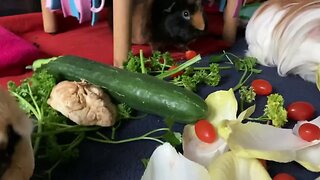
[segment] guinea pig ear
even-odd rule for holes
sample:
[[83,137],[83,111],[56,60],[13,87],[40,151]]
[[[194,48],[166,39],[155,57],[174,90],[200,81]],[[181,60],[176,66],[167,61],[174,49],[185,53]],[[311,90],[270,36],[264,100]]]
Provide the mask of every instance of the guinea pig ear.
[[173,7],[174,7],[175,3],[174,1],[169,7],[163,10],[165,12],[170,13],[171,12]]

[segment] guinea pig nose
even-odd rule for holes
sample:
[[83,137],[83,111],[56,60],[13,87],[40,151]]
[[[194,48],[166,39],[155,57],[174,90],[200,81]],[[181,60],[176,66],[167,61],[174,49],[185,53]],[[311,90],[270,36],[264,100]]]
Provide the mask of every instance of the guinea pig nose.
[[203,31],[205,28],[205,22],[202,11],[199,10],[197,11],[192,15],[191,20],[192,25],[197,29]]

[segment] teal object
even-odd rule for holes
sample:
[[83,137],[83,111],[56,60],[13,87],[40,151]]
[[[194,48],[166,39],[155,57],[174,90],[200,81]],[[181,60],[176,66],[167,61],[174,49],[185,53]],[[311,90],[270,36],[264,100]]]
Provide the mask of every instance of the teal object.
[[76,0],[69,0],[70,10],[72,14],[72,16],[77,18],[78,21],[80,18],[80,16],[78,10],[77,10],[75,2],[74,1]]
[[220,4],[219,9],[219,11],[221,12],[225,12],[224,11],[226,4],[226,0],[221,0],[219,6]]
[[59,0],[52,0],[48,3],[50,3],[50,5],[49,9],[54,10],[62,9],[61,8],[61,1]]
[[240,19],[247,20],[249,20],[257,9],[260,7],[261,3],[259,2],[256,3],[248,4],[244,6],[240,9],[239,15]]
[[[92,12],[92,17],[91,24],[92,26],[97,22],[99,17],[98,14],[99,13],[96,13]],[[100,5],[101,1],[99,0],[92,0],[92,7],[98,8]]]

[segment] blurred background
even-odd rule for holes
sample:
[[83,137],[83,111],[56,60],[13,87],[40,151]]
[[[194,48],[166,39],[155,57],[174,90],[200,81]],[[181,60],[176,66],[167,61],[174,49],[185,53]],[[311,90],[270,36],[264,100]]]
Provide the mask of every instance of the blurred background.
[[41,0],[0,0],[0,16],[4,16],[18,14],[28,13],[32,12],[36,12],[41,11]]

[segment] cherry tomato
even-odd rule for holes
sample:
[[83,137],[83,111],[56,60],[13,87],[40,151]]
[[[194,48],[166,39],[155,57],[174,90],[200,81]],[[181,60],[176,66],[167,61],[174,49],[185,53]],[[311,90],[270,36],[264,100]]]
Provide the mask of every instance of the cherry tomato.
[[195,132],[198,138],[202,141],[208,143],[212,143],[217,139],[217,135],[216,131],[214,127],[211,123],[206,120],[200,120],[196,122],[195,127]]
[[[184,72],[185,71],[180,71],[170,76],[173,78],[177,77],[183,74]],[[172,70],[178,67],[179,66],[173,65],[168,69],[171,70]]]
[[257,79],[252,81],[251,86],[256,94],[259,95],[267,95],[271,94],[272,90],[272,85],[267,81],[263,79]]
[[198,54],[196,52],[192,50],[189,50],[185,52],[185,57],[188,61],[189,60],[196,56]]
[[309,120],[313,118],[315,111],[315,109],[313,105],[307,102],[303,101],[292,102],[287,108],[288,116],[289,119],[298,121],[305,120]]
[[297,179],[293,176],[287,173],[278,173],[277,175],[273,177],[273,180],[295,180]]
[[310,142],[314,140],[319,140],[320,138],[320,129],[317,125],[310,123],[306,123],[302,124],[299,128],[298,133],[299,131],[299,135],[302,139],[307,141]]

